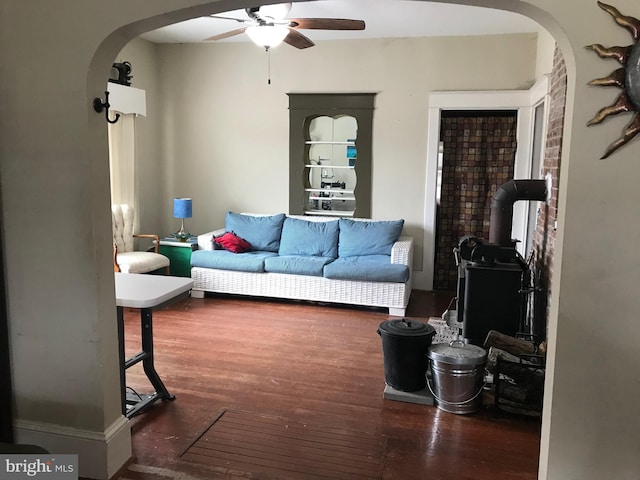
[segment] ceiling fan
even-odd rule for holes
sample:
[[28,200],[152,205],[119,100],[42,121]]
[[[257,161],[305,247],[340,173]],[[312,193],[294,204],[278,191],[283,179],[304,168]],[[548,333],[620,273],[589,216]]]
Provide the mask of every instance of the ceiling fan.
[[246,8],[248,19],[242,19],[212,15],[208,18],[233,20],[247,25],[247,26],[210,37],[204,41],[213,41],[231,37],[239,34],[246,33],[254,43],[267,49],[275,46],[284,41],[295,48],[302,49],[314,46],[314,42],[297,30],[300,29],[345,30],[364,30],[365,22],[361,20],[330,18],[286,18],[292,6],[292,2]]

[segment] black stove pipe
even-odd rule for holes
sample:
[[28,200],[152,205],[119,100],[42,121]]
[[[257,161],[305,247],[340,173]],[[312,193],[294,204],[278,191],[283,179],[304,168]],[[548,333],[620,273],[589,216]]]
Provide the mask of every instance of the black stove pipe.
[[493,198],[491,206],[490,219],[489,241],[490,243],[508,247],[513,245],[511,234],[513,219],[513,204],[517,201],[521,200],[548,201],[550,194],[550,189],[548,180],[510,180],[499,187]]

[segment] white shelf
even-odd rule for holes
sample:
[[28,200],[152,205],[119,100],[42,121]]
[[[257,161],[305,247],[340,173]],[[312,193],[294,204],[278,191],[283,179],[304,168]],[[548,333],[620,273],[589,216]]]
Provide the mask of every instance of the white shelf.
[[354,190],[337,189],[323,188],[305,188],[305,192],[323,192],[349,194],[354,194]]
[[325,210],[306,210],[303,212],[307,215],[331,216],[345,217],[354,215],[355,211]]
[[336,200],[351,201],[355,201],[355,196],[333,196],[329,197],[315,196],[311,196],[310,194],[309,198],[310,200],[327,201]]
[[315,168],[336,169],[355,169],[355,166],[343,165],[328,165],[310,164],[306,164],[305,167],[308,168]]
[[305,141],[305,144],[310,145],[338,145],[355,146],[355,142],[341,141]]

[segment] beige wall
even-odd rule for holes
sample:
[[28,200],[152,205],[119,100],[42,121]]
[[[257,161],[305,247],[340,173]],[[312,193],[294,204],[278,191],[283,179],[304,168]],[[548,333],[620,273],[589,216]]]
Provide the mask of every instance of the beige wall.
[[166,234],[160,227],[165,220],[164,212],[173,207],[165,193],[166,168],[163,161],[163,148],[160,137],[163,102],[157,55],[157,45],[137,38],[128,44],[116,57],[115,62],[121,62],[128,61],[132,63],[132,85],[145,90],[147,111],[146,116],[139,116],[135,117],[136,153],[136,190],[138,194],[138,208],[137,217],[140,223],[140,232]]
[[[157,120],[158,113],[162,115],[163,131],[161,135],[150,129],[140,135],[141,153],[149,146],[160,147],[165,163],[167,188],[159,204],[164,206],[163,234],[175,229],[168,203],[173,196],[191,196],[194,200],[194,217],[188,221],[190,232],[201,233],[223,226],[225,211],[272,213],[288,210],[288,151],[289,117],[287,92],[377,92],[374,117],[372,217],[380,219],[405,218],[405,230],[416,239],[414,268],[420,272],[423,268],[423,253],[428,93],[434,90],[510,90],[529,88],[535,79],[536,53],[536,34],[493,36],[320,42],[312,49],[302,52],[283,44],[271,52],[271,86],[267,82],[267,59],[264,51],[249,43],[162,45],[152,48],[140,49],[147,41],[136,39],[118,57],[133,62],[134,86],[154,91],[158,82],[162,91],[161,102],[147,117],[138,119],[138,125]],[[137,57],[143,67],[150,62],[159,64],[159,76],[147,85],[145,77],[137,78]],[[146,182],[139,187],[143,195],[158,191],[157,184]],[[151,61],[139,56],[140,52],[152,55]]]
[[537,40],[535,73],[536,82],[545,75],[547,75],[552,71],[553,61],[553,57],[556,44],[555,40],[543,27],[538,31]]
[[[17,431],[21,437],[60,447],[59,439],[65,439],[65,454],[87,449],[81,456],[81,476],[109,477],[123,464],[127,455],[128,429],[119,413],[116,335],[111,253],[106,130],[103,117],[92,111],[92,99],[104,91],[108,67],[127,42],[146,30],[193,16],[237,8],[241,2],[228,0],[210,1],[206,7],[189,9],[203,1],[181,0],[180,11],[164,17],[160,14],[177,9],[175,0],[146,2],[83,0],[11,0],[0,3],[0,174],[5,268]],[[637,208],[640,192],[637,187],[639,138],[605,161],[598,159],[605,147],[619,135],[632,115],[619,115],[594,128],[585,125],[597,110],[612,103],[618,91],[587,85],[591,79],[603,76],[618,67],[614,60],[603,61],[583,47],[588,44],[631,45],[630,33],[616,25],[594,2],[545,0],[468,0],[472,3],[516,9],[540,22],[556,38],[567,63],[567,110],[561,172],[558,231],[552,293],[548,362],[539,478],[549,480],[637,479],[640,475],[638,433],[640,422],[633,400],[640,395],[640,383],[634,369],[638,360],[640,296],[636,295],[640,277],[635,238],[640,236]],[[624,13],[640,18],[637,0],[618,0],[615,5]],[[224,88],[223,72],[202,66],[197,72]],[[254,69],[264,57],[256,54],[256,62],[241,66],[251,83]],[[311,85],[290,85],[291,90],[316,89],[322,85],[320,73]],[[257,112],[283,105],[268,101],[262,107],[256,95]],[[254,129],[259,122],[248,112],[243,112]],[[245,88],[244,95],[253,96],[258,90]],[[178,98],[166,100],[179,110]],[[214,109],[217,105],[201,105],[200,109]],[[224,185],[224,177],[216,180],[218,188]],[[377,214],[386,214],[384,208],[376,206]],[[268,124],[261,127],[277,134]]]

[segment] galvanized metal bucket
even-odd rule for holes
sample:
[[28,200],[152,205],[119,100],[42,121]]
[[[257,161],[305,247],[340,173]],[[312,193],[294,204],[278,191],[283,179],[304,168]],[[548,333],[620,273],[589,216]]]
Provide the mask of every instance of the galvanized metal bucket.
[[482,405],[482,392],[484,385],[484,373],[486,362],[486,352],[483,348],[473,345],[468,345],[459,339],[448,343],[434,344],[429,347],[428,351],[433,387],[429,382],[429,387],[439,409],[450,413],[461,414],[468,414],[478,411]]

